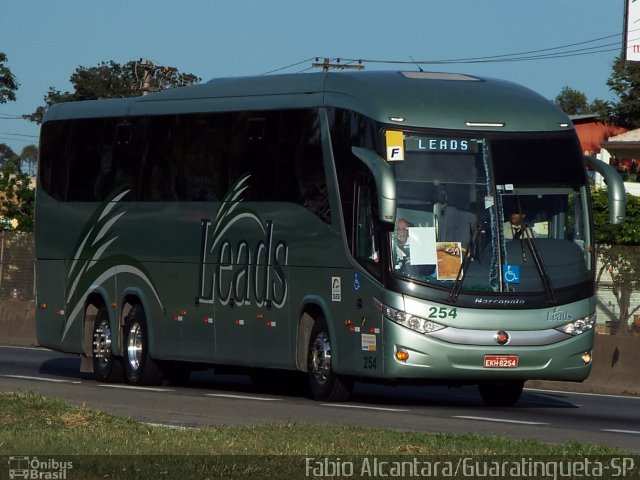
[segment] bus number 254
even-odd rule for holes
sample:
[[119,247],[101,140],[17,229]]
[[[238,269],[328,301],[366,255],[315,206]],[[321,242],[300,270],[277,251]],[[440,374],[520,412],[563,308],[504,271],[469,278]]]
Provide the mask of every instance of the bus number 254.
[[448,317],[455,318],[457,317],[457,313],[456,308],[436,307],[429,307],[429,313],[428,318],[432,319],[437,318],[444,319]]
[[377,369],[376,358],[377,357],[371,356],[365,356],[364,359],[364,364],[363,366],[365,370],[370,370]]

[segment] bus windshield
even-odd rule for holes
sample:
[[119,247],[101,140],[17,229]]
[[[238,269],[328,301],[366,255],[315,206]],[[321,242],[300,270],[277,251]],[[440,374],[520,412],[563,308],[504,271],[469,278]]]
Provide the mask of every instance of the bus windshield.
[[477,292],[545,292],[552,300],[555,289],[583,283],[591,278],[590,237],[585,176],[580,153],[572,137],[538,138],[534,137],[480,138],[405,133],[403,160],[389,162],[395,172],[397,196],[396,227],[389,237],[392,271],[399,277],[425,284],[462,291]]

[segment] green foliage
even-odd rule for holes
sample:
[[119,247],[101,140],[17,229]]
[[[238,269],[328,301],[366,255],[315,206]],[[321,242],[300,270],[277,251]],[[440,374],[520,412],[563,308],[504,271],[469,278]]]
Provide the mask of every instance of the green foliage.
[[5,144],[0,144],[0,171],[7,171],[14,172],[19,170],[20,162],[20,158],[10,147]]
[[625,62],[624,58],[620,56],[615,60],[612,72],[607,82],[607,84],[610,88],[618,97],[619,101],[613,105],[611,114],[613,122],[617,124],[631,129],[640,128],[640,64]]
[[626,221],[619,225],[613,225],[609,223],[608,202],[608,193],[606,189],[595,189],[591,192],[593,205],[596,243],[600,244],[617,245],[640,245],[640,197],[626,193]]
[[[29,232],[33,231],[34,207],[35,191],[31,183],[31,178],[27,175],[18,171],[4,168],[0,172],[0,191],[2,195],[0,203],[0,230],[14,230],[25,232]],[[16,226],[11,224],[12,219],[17,222]]]
[[554,100],[556,105],[560,108],[568,115],[572,115],[595,114],[599,116],[606,117],[608,113],[609,107],[608,103],[599,99],[594,100],[590,105],[588,102],[587,97],[584,93],[566,86],[565,86]]
[[[184,74],[172,67],[155,67],[135,61],[130,61],[123,66],[111,60],[92,67],[79,66],[71,76],[70,81],[74,88],[73,92],[61,92],[52,86],[44,98],[46,104],[40,107],[27,118],[37,123],[41,123],[46,108],[54,104],[71,101],[92,100],[110,98],[122,98],[142,95],[146,90],[154,91],[197,83],[201,80],[193,74]],[[144,84],[148,80],[148,89]]]
[[561,91],[561,93],[555,98],[555,102],[566,114],[571,115],[589,113],[588,109],[587,98],[585,94],[579,91],[573,89],[565,85]]
[[0,51],[0,104],[6,103],[8,101],[15,101],[16,97],[15,93],[19,86],[10,70],[5,64],[7,60],[6,54]]
[[28,145],[23,148],[19,156],[20,160],[21,170],[30,176],[35,176],[38,156],[38,147],[33,144],[32,145]]
[[608,274],[613,282],[612,290],[617,302],[617,317],[612,320],[612,333],[620,335],[629,335],[629,321],[636,312],[640,309],[640,305],[631,307],[631,294],[640,288],[640,232],[640,197],[626,194],[626,221],[620,225],[610,225],[608,218],[608,205],[606,188],[592,191],[596,243],[598,244],[597,253],[600,263],[597,279],[599,283],[604,273]]

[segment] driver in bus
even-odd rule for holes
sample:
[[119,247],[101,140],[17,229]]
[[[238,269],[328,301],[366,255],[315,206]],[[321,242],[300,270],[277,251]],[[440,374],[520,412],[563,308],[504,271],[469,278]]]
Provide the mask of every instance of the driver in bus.
[[396,221],[395,234],[395,242],[393,250],[394,254],[394,269],[399,270],[403,269],[410,263],[409,237],[409,228],[414,226],[410,222],[403,218],[401,218]]
[[535,231],[529,226],[525,222],[526,215],[519,208],[515,208],[511,214],[508,222],[505,222],[504,227],[504,238],[508,240],[514,239],[535,238]]

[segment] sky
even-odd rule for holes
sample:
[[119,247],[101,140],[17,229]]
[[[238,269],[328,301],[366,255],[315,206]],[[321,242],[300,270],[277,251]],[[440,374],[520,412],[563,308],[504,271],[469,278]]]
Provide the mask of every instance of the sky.
[[[17,101],[0,104],[0,141],[19,153],[24,146],[37,142],[38,125],[14,117],[34,112],[51,86],[63,92],[72,90],[69,78],[78,66],[91,67],[110,60],[123,64],[131,60],[149,59],[158,65],[174,66],[181,72],[194,74],[206,81],[213,78],[311,71],[314,58],[330,58],[427,62],[501,56],[503,61],[421,64],[423,70],[459,72],[509,80],[520,83],[553,100],[565,86],[584,92],[588,99],[616,100],[606,84],[614,60],[622,51],[624,0],[294,0],[4,0],[0,9],[0,52],[7,54],[7,65],[18,81]],[[366,70],[418,70],[417,65],[364,62]],[[543,56],[547,58],[513,61],[521,57]],[[548,58],[552,53],[560,58]]]

